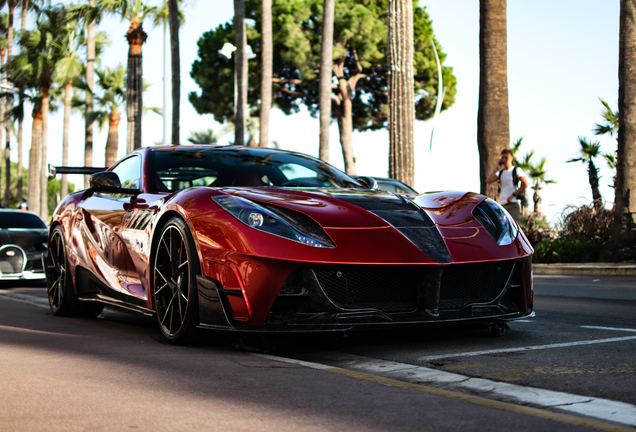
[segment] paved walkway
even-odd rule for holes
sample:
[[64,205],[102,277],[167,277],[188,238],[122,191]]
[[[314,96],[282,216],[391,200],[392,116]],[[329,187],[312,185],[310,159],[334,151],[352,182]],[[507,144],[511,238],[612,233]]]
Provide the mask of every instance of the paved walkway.
[[607,263],[568,263],[566,264],[533,264],[533,273],[539,275],[592,275],[615,276],[636,276],[636,264],[630,263],[625,264]]

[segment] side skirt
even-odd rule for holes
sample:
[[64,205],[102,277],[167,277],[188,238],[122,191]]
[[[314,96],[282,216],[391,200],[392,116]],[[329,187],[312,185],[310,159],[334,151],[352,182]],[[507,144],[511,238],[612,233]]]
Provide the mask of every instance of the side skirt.
[[107,306],[111,307],[128,312],[139,313],[151,317],[155,315],[155,311],[140,306],[125,302],[98,294],[99,295],[88,297],[77,297],[77,300],[81,302],[95,302],[103,304]]

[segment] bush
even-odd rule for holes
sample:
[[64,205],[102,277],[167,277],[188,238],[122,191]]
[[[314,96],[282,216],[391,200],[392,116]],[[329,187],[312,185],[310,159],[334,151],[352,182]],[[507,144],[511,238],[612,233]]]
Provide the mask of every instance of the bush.
[[521,228],[533,247],[542,241],[549,240],[555,240],[558,236],[558,229],[550,227],[545,217],[538,218],[534,213],[529,216],[521,219],[520,224]]
[[[557,239],[541,239],[533,244],[535,251],[532,262],[545,263],[594,262],[599,260],[600,251],[609,239],[613,220],[613,210],[597,209],[590,205],[585,205],[578,207],[570,206],[563,210]],[[532,244],[532,238],[538,240],[537,236],[532,237],[532,228],[529,227],[531,234],[527,235]]]

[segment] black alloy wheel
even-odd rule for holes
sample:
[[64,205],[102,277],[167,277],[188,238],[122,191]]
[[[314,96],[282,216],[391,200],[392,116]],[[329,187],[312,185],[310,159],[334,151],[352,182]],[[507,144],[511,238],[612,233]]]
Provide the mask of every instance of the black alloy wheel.
[[195,328],[198,323],[198,295],[196,285],[196,276],[199,271],[198,257],[194,246],[194,242],[187,226],[181,218],[172,218],[163,229],[157,245],[154,267],[154,296],[157,320],[163,336],[169,341],[175,343],[183,343],[191,340],[194,335]]
[[47,248],[46,269],[47,291],[50,308],[54,315],[68,315],[72,313],[74,309],[74,300],[68,272],[68,263],[66,251],[66,245],[62,228],[58,226],[52,232]]
[[78,302],[74,294],[71,280],[68,269],[69,269],[63,229],[58,225],[52,232],[47,248],[46,269],[47,291],[50,307],[53,315],[59,316],[80,315],[88,317],[94,317],[98,315],[102,312],[104,306],[99,303],[82,303]]

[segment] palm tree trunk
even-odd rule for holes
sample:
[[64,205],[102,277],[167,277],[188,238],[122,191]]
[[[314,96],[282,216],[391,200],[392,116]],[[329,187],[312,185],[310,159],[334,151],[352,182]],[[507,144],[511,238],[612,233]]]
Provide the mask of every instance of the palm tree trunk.
[[[344,66],[345,58],[343,55],[333,66],[333,70],[338,80],[338,98],[339,102],[337,115],[341,146],[343,155],[345,172],[350,175],[356,175],[355,157],[352,142],[353,121],[352,118],[352,93],[355,89],[359,78],[359,73],[350,77],[348,81],[344,76]],[[358,73],[362,70],[360,65],[358,65]]]
[[480,192],[494,199],[497,194],[497,183],[487,184],[486,180],[488,176],[496,167],[502,150],[509,147],[509,122],[507,72],[507,35],[506,12],[506,0],[480,0],[480,79],[478,121],[478,144],[480,159]]
[[106,146],[106,166],[109,167],[115,163],[117,159],[118,141],[118,127],[120,120],[120,114],[118,108],[114,107],[111,111],[109,118],[109,127],[108,138]]
[[329,162],[329,128],[331,121],[333,60],[333,37],[335,6],[335,0],[324,0],[322,38],[320,68],[320,91],[319,95],[320,113],[320,131],[319,158],[324,161]]
[[177,0],[169,0],[169,18],[170,26],[171,48],[172,80],[172,144],[177,146],[180,142],[180,57],[179,34],[179,14]]
[[34,105],[32,116],[33,119],[32,128],[30,154],[29,161],[28,184],[28,197],[29,209],[37,214],[40,214],[40,180],[39,176],[40,170],[40,155],[42,135],[42,115],[41,106]]
[[594,207],[598,209],[602,209],[602,197],[600,193],[599,186],[598,170],[593,162],[591,158],[588,162],[588,175],[592,193]]
[[259,146],[263,147],[267,147],[269,142],[269,121],[272,102],[273,49],[272,22],[272,0],[262,0],[262,58],[261,91],[260,121],[259,142]]
[[[5,119],[5,126],[6,142],[4,160],[5,158],[5,179],[4,206],[8,208],[10,204],[11,188],[11,182],[10,143],[10,121]],[[14,12],[16,4],[16,0],[9,0],[8,4],[9,8],[9,23],[7,35],[7,59],[11,61],[12,55],[12,49],[14,30]],[[8,114],[12,106],[12,97],[7,95],[5,112]]]
[[[2,129],[3,120],[5,117],[5,110],[6,106],[0,98],[0,143],[2,142],[2,138],[3,128]],[[6,50],[2,49],[0,52],[0,71],[4,69]],[[2,84],[6,84],[5,75],[4,73],[0,72],[0,81]],[[2,164],[0,162],[0,180],[1,178],[2,168]]]
[[[65,86],[64,111],[63,139],[62,160],[62,166],[68,166],[69,148],[70,117],[71,111],[71,102],[73,89],[72,88],[72,82],[70,79]],[[60,195],[62,199],[68,194],[68,179],[66,174],[63,174],[61,178],[60,189]]]
[[[91,92],[94,90],[95,45],[95,19],[87,25],[87,52],[86,81],[88,86],[91,91],[86,93],[85,122],[85,151],[84,164],[87,168],[93,166],[93,123],[91,120],[93,109],[93,96]],[[95,7],[96,5],[96,0],[89,0],[89,5]],[[88,187],[88,175],[84,175],[85,187]]]
[[47,139],[49,106],[49,85],[43,85],[42,94],[42,127],[41,150],[41,167],[39,171],[40,175],[40,214],[41,218],[47,221],[49,217],[48,212],[48,197],[47,190],[48,178],[47,143]]
[[248,67],[246,55],[246,47],[247,43],[245,23],[245,4],[244,0],[234,0],[234,7],[235,11],[234,18],[235,42],[236,49],[235,56],[236,95],[235,118],[235,145],[244,146],[246,142],[244,138],[246,125],[247,97],[247,81]]
[[147,34],[143,30],[141,22],[131,21],[129,30],[126,35],[129,43],[129,47],[127,77],[126,102],[128,130],[127,137],[127,153],[142,147],[142,132],[141,125],[143,102],[142,56],[142,46],[147,38]]
[[413,60],[413,17],[412,0],[388,0],[388,45],[387,49],[389,65],[389,136],[390,140],[389,161],[389,176],[410,185],[414,184],[414,166],[413,125],[415,116],[414,95]]
[[[24,105],[24,90],[20,87],[19,98],[19,107],[17,149],[18,156],[17,167],[18,174],[17,177],[17,199],[18,203],[24,201],[23,184],[23,138]],[[26,29],[26,23],[29,4],[29,0],[23,0],[21,14],[21,26],[22,34]],[[21,47],[21,54],[25,50]]]
[[636,261],[636,255],[636,0],[620,0],[619,66],[619,98],[618,102],[619,118],[616,189],[614,220],[612,231],[608,247],[603,252],[600,259],[610,259],[614,261]]
[[345,172],[350,175],[356,175],[355,159],[352,142],[352,132],[353,128],[352,113],[352,105],[347,85],[347,81],[344,79],[340,79],[340,90],[342,97],[338,121],[341,147],[343,155]]

